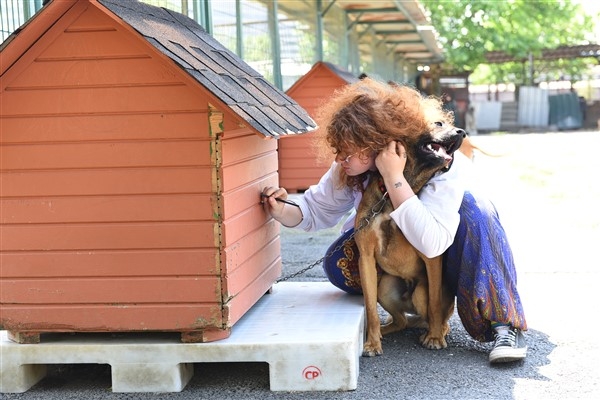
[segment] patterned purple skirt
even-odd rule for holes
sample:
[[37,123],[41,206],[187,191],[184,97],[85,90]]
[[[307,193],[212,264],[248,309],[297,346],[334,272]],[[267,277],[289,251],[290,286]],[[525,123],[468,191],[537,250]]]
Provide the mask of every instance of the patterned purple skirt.
[[[481,341],[493,341],[493,331],[489,321],[508,323],[517,328],[526,330],[527,326],[521,301],[517,291],[517,276],[512,253],[506,235],[494,206],[489,200],[477,196],[470,192],[466,192],[460,209],[461,219],[454,242],[444,254],[444,279],[457,297],[457,310],[465,329],[475,339]],[[353,228],[338,238],[329,248],[323,264],[324,271],[330,281],[339,288],[351,294],[362,294],[358,266],[358,250],[352,237]]]

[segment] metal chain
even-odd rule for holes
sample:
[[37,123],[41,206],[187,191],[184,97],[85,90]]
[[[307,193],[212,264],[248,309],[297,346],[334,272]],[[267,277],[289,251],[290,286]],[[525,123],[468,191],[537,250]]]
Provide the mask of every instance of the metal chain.
[[386,199],[388,195],[387,190],[383,195],[381,199],[375,204],[371,210],[371,215],[363,219],[360,224],[349,237],[331,251],[324,256],[310,264],[306,267],[298,271],[277,280],[275,283],[283,282],[296,277],[303,274],[318,265],[322,263],[325,259],[344,247],[350,240],[354,238],[355,234],[359,231],[363,229],[370,224],[371,220],[381,213],[385,204]]

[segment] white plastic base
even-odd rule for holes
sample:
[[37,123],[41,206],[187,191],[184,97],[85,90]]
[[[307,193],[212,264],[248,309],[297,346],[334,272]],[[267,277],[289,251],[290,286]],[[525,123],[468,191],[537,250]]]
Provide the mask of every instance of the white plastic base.
[[183,390],[193,375],[193,363],[212,362],[267,362],[270,367],[270,389],[274,391],[332,391],[356,389],[359,370],[359,358],[362,352],[364,329],[363,297],[348,295],[328,283],[320,282],[284,283],[274,284],[272,293],[264,296],[233,326],[230,338],[210,343],[182,343],[171,336],[139,333],[126,335],[96,334],[49,334],[42,337],[42,342],[37,344],[18,344],[8,340],[6,330],[0,333],[0,393],[20,393],[28,390],[46,375],[46,364],[76,364],[87,363],[110,364],[112,372],[112,388],[114,392],[177,392]]

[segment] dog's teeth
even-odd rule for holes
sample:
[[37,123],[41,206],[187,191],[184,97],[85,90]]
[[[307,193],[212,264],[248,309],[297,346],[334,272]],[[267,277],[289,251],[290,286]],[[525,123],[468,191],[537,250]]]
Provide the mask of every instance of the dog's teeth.
[[430,150],[436,153],[440,153],[439,152],[444,150],[444,148],[440,145],[436,143],[431,143],[433,144],[429,144],[428,146]]
[[452,158],[447,152],[446,148],[443,146],[437,143],[428,143],[426,147],[427,149],[437,155],[438,157],[446,159],[447,161],[452,159]]
[[435,152],[439,151],[440,145],[435,143],[429,143],[427,146],[427,148],[433,152]]

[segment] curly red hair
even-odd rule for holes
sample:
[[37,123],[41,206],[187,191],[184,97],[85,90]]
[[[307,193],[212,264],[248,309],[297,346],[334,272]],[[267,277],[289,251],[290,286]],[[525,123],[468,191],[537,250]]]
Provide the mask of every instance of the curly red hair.
[[[347,85],[337,91],[321,105],[316,119],[321,127],[316,135],[320,156],[329,158],[338,153],[352,154],[360,149],[369,149],[374,152],[379,152],[391,141],[403,142],[403,138],[415,133],[430,130],[434,122],[453,123],[453,115],[443,109],[441,99],[434,97],[424,97],[415,89],[404,85],[384,83],[370,78],[365,78],[355,83]],[[339,168],[340,181],[352,188],[362,190],[364,180],[368,177],[366,173],[360,176],[350,177],[345,174],[343,168]]]

